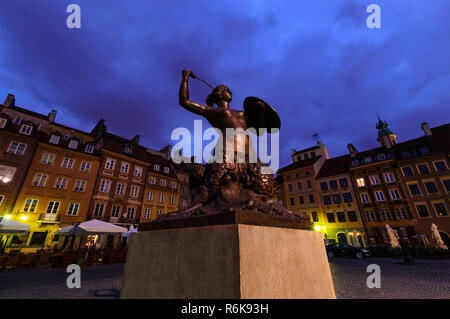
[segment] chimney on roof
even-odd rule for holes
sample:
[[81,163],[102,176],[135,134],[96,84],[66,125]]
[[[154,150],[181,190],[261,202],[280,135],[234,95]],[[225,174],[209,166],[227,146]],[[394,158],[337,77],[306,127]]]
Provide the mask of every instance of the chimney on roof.
[[432,133],[428,123],[427,122],[423,122],[421,125],[421,127],[424,132],[427,137],[432,135]]
[[137,144],[139,144],[140,139],[140,135],[137,135],[131,139],[131,141]]
[[96,140],[100,138],[107,130],[107,128],[105,124],[105,120],[103,119],[101,119],[96,125],[90,133],[90,134],[94,136]]
[[15,96],[12,94],[8,94],[8,95],[4,103],[2,104],[6,107],[11,107],[15,105]]
[[48,115],[48,119],[50,122],[54,122],[56,117],[57,111],[55,110],[51,110],[51,111]]
[[355,157],[358,153],[358,152],[354,145],[350,143],[347,146],[347,147],[349,151],[349,155],[350,153],[351,157]]
[[329,159],[329,154],[327,148],[324,144],[319,141],[317,141],[317,146],[319,146],[321,150],[321,154],[322,152],[323,154],[325,158],[325,159]]

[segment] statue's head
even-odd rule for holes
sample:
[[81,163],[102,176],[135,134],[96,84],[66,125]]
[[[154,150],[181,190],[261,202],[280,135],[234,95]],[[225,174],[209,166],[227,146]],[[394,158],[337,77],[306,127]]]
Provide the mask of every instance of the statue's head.
[[232,93],[230,89],[225,85],[221,84],[212,90],[212,92],[208,95],[206,99],[206,103],[207,105],[212,107],[214,104],[218,104],[219,101],[223,101],[230,102],[232,99]]

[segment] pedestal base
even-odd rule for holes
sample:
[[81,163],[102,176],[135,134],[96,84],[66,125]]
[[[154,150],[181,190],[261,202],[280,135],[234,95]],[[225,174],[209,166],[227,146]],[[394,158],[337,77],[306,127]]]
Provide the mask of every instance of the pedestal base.
[[144,231],[132,234],[130,240],[122,285],[121,298],[189,299],[208,298],[246,299],[273,298],[335,298],[334,289],[330,270],[321,234],[310,230],[241,224],[224,225]]

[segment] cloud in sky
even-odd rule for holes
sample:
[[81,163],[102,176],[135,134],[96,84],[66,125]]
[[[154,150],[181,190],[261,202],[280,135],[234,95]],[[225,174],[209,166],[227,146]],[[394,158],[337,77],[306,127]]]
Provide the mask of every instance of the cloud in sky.
[[[53,108],[58,109],[58,121],[88,131],[103,117],[110,131],[128,138],[140,133],[144,146],[159,148],[170,143],[170,131],[179,126],[191,128],[196,117],[178,106],[178,90],[181,70],[187,67],[212,84],[226,83],[234,93],[233,107],[241,109],[245,96],[258,96],[272,104],[280,114],[282,123],[281,138],[281,165],[290,163],[290,149],[308,147],[315,143],[312,136],[316,131],[332,155],[344,154],[349,141],[360,150],[376,146],[376,113],[388,122],[400,141],[420,136],[420,122],[427,121],[433,126],[447,123],[450,117],[450,44],[450,21],[446,16],[450,10],[450,2],[445,0],[391,1],[377,0],[382,10],[382,29],[367,29],[366,24],[368,1],[358,0],[276,1],[144,1],[108,0],[40,1],[38,6],[25,0],[16,0],[2,4],[0,16],[0,95],[15,94],[17,105],[46,114]],[[80,5],[82,12],[82,30],[68,30],[65,25],[67,5],[74,2]],[[202,103],[210,89],[197,81],[191,80],[191,98]]]

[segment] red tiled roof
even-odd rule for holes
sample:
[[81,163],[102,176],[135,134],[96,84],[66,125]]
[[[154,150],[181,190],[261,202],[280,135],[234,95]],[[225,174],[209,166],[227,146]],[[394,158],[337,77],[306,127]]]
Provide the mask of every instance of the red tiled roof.
[[350,155],[345,155],[337,157],[328,159],[324,162],[324,163],[316,177],[316,178],[320,178],[330,176],[341,174],[345,173],[348,169],[351,159]]

